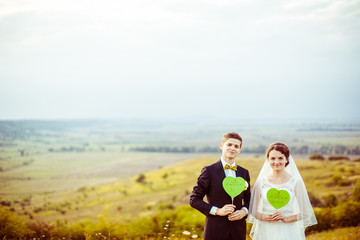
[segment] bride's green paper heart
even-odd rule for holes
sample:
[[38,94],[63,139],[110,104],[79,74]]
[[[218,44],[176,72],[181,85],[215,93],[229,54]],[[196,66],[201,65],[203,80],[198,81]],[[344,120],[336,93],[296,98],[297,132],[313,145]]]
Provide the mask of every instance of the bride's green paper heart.
[[285,190],[280,190],[273,188],[272,188],[268,190],[267,195],[267,199],[272,206],[276,209],[279,209],[286,205],[289,202],[290,198],[290,194]]
[[234,178],[234,177],[229,176],[225,178],[224,179],[222,183],[223,187],[227,194],[231,196],[233,198],[237,196],[244,190],[245,186],[245,181],[243,178],[239,177]]

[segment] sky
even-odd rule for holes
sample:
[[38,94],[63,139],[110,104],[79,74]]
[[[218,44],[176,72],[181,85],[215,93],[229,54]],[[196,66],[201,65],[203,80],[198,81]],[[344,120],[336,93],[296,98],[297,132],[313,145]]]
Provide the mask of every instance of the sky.
[[146,119],[260,119],[264,120],[301,119],[360,120],[360,0],[193,0],[134,0],[130,1],[106,0],[0,0],[0,120],[33,119],[139,118]]

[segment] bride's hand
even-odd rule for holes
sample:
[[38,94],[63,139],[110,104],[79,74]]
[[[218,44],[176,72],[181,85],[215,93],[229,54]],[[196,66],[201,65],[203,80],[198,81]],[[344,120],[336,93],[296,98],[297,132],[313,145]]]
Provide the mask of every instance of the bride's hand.
[[272,214],[264,214],[261,216],[261,220],[263,221],[272,222],[276,222],[281,220],[284,221],[285,217],[285,215],[283,213],[276,211]]
[[262,214],[261,216],[261,220],[264,221],[268,222],[272,222],[276,221],[275,218],[274,214]]
[[283,213],[276,210],[274,213],[273,215],[272,213],[274,221],[281,221],[279,220],[284,221],[285,217],[285,215]]

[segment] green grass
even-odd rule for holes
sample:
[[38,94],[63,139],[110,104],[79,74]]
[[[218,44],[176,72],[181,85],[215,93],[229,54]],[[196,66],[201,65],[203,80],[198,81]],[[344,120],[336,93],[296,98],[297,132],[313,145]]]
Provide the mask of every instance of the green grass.
[[[202,167],[218,160],[217,158],[211,157],[205,157],[185,161],[153,171],[145,173],[145,181],[141,183],[136,182],[137,176],[121,180],[111,184],[105,184],[101,186],[89,187],[82,191],[72,192],[57,198],[72,202],[72,209],[66,209],[66,214],[55,213],[43,214],[36,216],[45,221],[54,221],[57,219],[72,221],[80,220],[85,217],[95,220],[99,215],[106,216],[110,219],[128,219],[138,218],[146,216],[150,216],[163,209],[171,208],[188,203],[188,198]],[[326,161],[325,162],[296,160],[303,175],[308,189],[317,197],[321,199],[325,196],[332,194],[339,196],[351,194],[352,185],[343,186],[331,185],[334,184],[329,176],[337,173],[337,169],[333,167],[333,163]],[[239,158],[237,162],[249,170],[252,177],[251,183],[254,182],[264,160],[255,158]],[[359,174],[350,173],[342,175],[344,178],[355,179],[359,178]],[[346,166],[352,164],[348,162],[344,161],[341,166]],[[319,182],[313,181],[315,179],[323,179]],[[360,163],[353,167],[358,168]]]
[[[158,168],[152,171],[141,171],[135,176],[118,178],[116,182],[99,184],[92,179],[82,187],[74,188],[76,179],[68,179],[74,183],[72,190],[62,190],[58,185],[55,192],[37,192],[31,188],[31,183],[37,186],[48,183],[54,184],[55,179],[49,179],[35,172],[33,180],[18,180],[22,190],[27,189],[34,192],[28,195],[22,194],[19,202],[15,203],[13,197],[12,206],[18,215],[22,215],[30,222],[42,222],[55,225],[60,222],[70,225],[86,222],[91,223],[85,225],[92,226],[99,221],[105,224],[128,224],[132,222],[136,223],[142,219],[150,219],[155,216],[171,217],[172,215],[177,216],[177,220],[186,218],[181,216],[184,206],[188,206],[189,195],[203,166],[210,164],[218,160],[218,157],[201,157],[180,161],[169,166]],[[356,179],[360,178],[360,162],[338,161],[334,162],[326,161],[311,161],[303,159],[295,159],[309,191],[319,198],[333,194],[341,200],[341,196],[351,196],[353,185]],[[265,159],[244,155],[240,155],[236,162],[250,171],[251,179],[253,185]],[[191,215],[191,219],[198,219],[193,224],[203,223],[203,215],[195,210],[188,207],[186,211]],[[349,181],[350,185],[337,185],[331,177],[336,174],[341,174],[341,177]],[[170,157],[166,154],[155,154],[151,157],[147,156],[147,160],[162,157]],[[136,182],[140,173],[145,175],[144,181]],[[34,169],[41,169],[38,165],[41,161],[33,162]],[[64,184],[63,178],[57,179],[59,185]],[[145,155],[137,154],[135,158],[139,159]],[[195,232],[200,234],[201,225]],[[68,154],[69,160],[65,160],[70,163],[71,154]],[[7,195],[2,195],[1,199],[5,200]],[[177,226],[184,226],[178,221]],[[129,155],[121,155],[125,157],[129,158]],[[104,165],[109,162],[104,161]],[[30,214],[33,219],[29,219]],[[22,171],[26,170],[25,166]]]
[[[94,186],[105,183],[114,182],[120,179],[124,179],[137,174],[159,168],[180,161],[188,159],[197,155],[181,154],[143,153],[132,153],[124,152],[110,151],[108,152],[94,152],[72,153],[52,153],[13,158],[11,159],[12,165],[9,169],[5,167],[4,171],[0,172],[0,178],[5,185],[0,187],[0,193],[8,195],[17,194],[19,195],[31,193],[55,192],[64,191],[75,190],[83,186]],[[31,162],[27,166],[23,165],[22,162]]]
[[349,228],[344,228],[336,229],[328,231],[324,231],[319,233],[312,234],[306,237],[307,240],[351,240],[360,239],[360,227],[347,227]]
[[[131,146],[143,145],[196,146],[216,146],[219,142],[219,137],[224,131],[223,126],[200,131],[198,126],[160,126],[146,129],[106,126],[102,125],[93,129],[85,128],[69,129],[65,131],[39,130],[38,134],[23,140],[8,140],[0,141],[0,201],[10,202],[17,215],[32,223],[42,222],[47,224],[72,226],[78,224],[84,224],[86,232],[93,233],[98,228],[109,225],[127,224],[133,222],[147,224],[152,217],[170,217],[178,214],[176,226],[182,226],[181,221],[203,222],[203,215],[188,206],[189,196],[202,167],[219,160],[220,154],[198,154],[125,152]],[[303,124],[279,124],[275,126],[269,123],[242,123],[240,132],[244,139],[245,147],[250,148],[261,144],[268,145],[271,141],[270,135],[283,140],[290,146],[340,144],[350,146],[359,144],[359,131],[297,131]],[[303,159],[295,158],[309,192],[322,201],[332,194],[340,201],[351,197],[354,184],[360,177],[360,162],[338,161],[308,161],[306,155]],[[264,161],[262,153],[257,157],[240,153],[237,163],[250,171],[251,184],[254,183]],[[334,239],[329,236],[345,236],[345,230],[338,229],[327,233],[311,234],[307,239]],[[63,148],[83,148],[85,152],[58,152]],[[145,174],[145,181],[141,183],[135,182],[140,174]],[[349,228],[349,231],[358,234],[358,228]],[[20,156],[19,150],[25,150],[25,156]],[[182,216],[185,211],[191,218]],[[179,234],[176,239],[185,239]],[[197,235],[202,227],[198,226]],[[138,230],[133,226],[134,233]],[[310,129],[311,125],[304,126]],[[49,149],[54,149],[50,154]]]
[[[108,219],[122,221],[139,218],[146,216],[151,216],[164,209],[171,209],[187,203],[190,194],[202,167],[217,161],[219,157],[202,157],[187,160],[183,160],[191,155],[181,154],[107,152],[101,154],[97,152],[87,153],[63,153],[54,155],[40,156],[29,166],[23,166],[0,174],[6,184],[1,189],[1,199],[12,201],[18,199],[31,198],[30,204],[22,206],[20,202],[11,204],[20,216],[26,211],[31,213],[35,220],[53,223],[59,220],[75,223],[84,219],[97,220],[100,215]],[[360,162],[338,161],[313,161],[297,159],[295,160],[303,177],[308,190],[320,200],[331,194],[341,197],[350,195],[353,185],[360,176]],[[240,154],[237,163],[250,171],[251,185],[254,183],[265,159]],[[348,181],[349,185],[339,186],[331,179],[334,174],[341,174],[342,178]],[[139,184],[136,180],[141,173],[145,175],[145,181]],[[171,159],[172,165],[165,167],[160,166],[167,159]],[[5,180],[9,177],[21,176],[25,179],[11,180]],[[123,163],[131,166],[129,171],[122,169]],[[152,168],[145,165],[150,162],[156,170],[146,171]],[[41,211],[33,212],[39,207]],[[130,177],[133,173],[137,176]]]

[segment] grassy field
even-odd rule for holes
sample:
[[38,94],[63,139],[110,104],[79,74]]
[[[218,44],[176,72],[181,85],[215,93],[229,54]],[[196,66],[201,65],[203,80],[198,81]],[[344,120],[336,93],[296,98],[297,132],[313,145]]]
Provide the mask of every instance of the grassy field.
[[[142,220],[163,214],[170,219],[171,213],[180,207],[188,205],[189,195],[202,167],[219,159],[213,156],[205,156],[186,160],[181,160],[168,166],[158,167],[152,171],[141,171],[134,177],[122,177],[111,183],[97,183],[89,182],[81,187],[68,188],[63,190],[57,186],[53,192],[33,192],[28,195],[23,193],[22,198],[13,198],[16,194],[2,196],[1,200],[10,202],[17,215],[25,217],[30,222],[43,222],[47,224],[59,225],[59,223],[68,225],[81,224],[92,226],[103,221],[108,224],[117,225],[133,223],[140,226]],[[351,196],[354,183],[360,176],[360,162],[342,161],[312,161],[305,159],[295,159],[309,192],[322,201],[330,194],[334,194],[339,200]],[[265,159],[252,156],[240,156],[236,163],[250,170],[252,184],[255,180]],[[352,239],[343,237],[352,235],[343,235],[340,230],[309,235],[309,239],[325,239],[336,234],[341,234],[344,239]],[[191,219],[196,219],[195,223],[204,221],[204,216],[195,210],[188,209],[187,215],[192,215]],[[47,177],[39,177],[34,184],[47,185]],[[338,184],[336,175],[340,175],[347,184]],[[165,159],[169,155],[156,153],[153,157]],[[32,180],[19,180],[20,189],[26,189],[27,185],[21,185],[22,181],[32,182]],[[177,226],[192,225],[191,221],[186,223],[176,223]],[[177,239],[189,239],[189,238],[176,235]],[[358,228],[354,228],[353,233],[358,235]],[[194,231],[198,235],[202,235],[198,230]],[[192,229],[179,229],[184,232]],[[58,184],[62,184],[61,179]]]
[[[8,193],[2,195],[2,200],[9,200],[18,214],[30,213],[34,219],[52,223],[59,221],[66,221],[70,223],[75,223],[85,219],[98,220],[99,216],[120,222],[152,215],[163,209],[170,209],[180,205],[187,204],[189,195],[202,167],[218,160],[217,157],[202,157],[193,159],[180,161],[169,166],[157,168],[157,170],[147,172],[142,170],[134,177],[122,177],[111,183],[107,182],[100,184],[95,180],[89,181],[83,180],[81,188],[76,182],[72,185],[73,179],[64,180],[60,179],[54,179],[50,181],[42,175],[35,180],[18,180],[18,184],[8,185]],[[340,199],[349,195],[356,180],[360,178],[360,163],[347,161],[311,161],[304,159],[297,159],[296,161],[309,192],[320,200],[331,194],[335,195]],[[249,157],[238,157],[237,163],[250,170],[252,184],[255,180],[264,160],[260,158]],[[339,186],[333,176],[340,176],[345,181],[349,184]],[[155,154],[150,158],[167,158],[167,154]],[[23,191],[21,200],[16,202],[14,196],[19,197],[16,193]],[[56,185],[52,190],[46,191],[52,184]],[[43,186],[43,191],[36,191],[39,186]],[[23,205],[29,197],[30,203]],[[140,180],[140,175],[143,175],[143,180]]]
[[[127,197],[139,193],[128,186],[134,181],[129,177],[157,169],[161,169],[172,164],[196,157],[197,154],[138,153],[116,152],[86,152],[84,153],[62,153],[34,156],[30,159],[37,159],[26,165],[20,165],[7,171],[0,172],[0,196],[2,201],[11,202],[11,206],[20,214],[27,214],[36,220],[42,220],[51,223],[61,220],[72,222],[85,219],[97,219],[100,214],[114,213],[114,209],[119,209],[121,205],[126,206],[127,199],[131,207],[139,201]],[[150,191],[148,186],[157,188],[156,184],[151,186],[147,183],[140,185],[140,191]],[[118,198],[123,199],[124,203],[117,203]],[[22,161],[28,161],[26,156]],[[121,214],[118,210],[116,215]]]
[[0,172],[0,182],[1,180],[0,194],[5,195],[21,195],[36,194],[48,192],[58,192],[76,190],[81,187],[90,186],[118,181],[138,174],[170,165],[177,162],[195,157],[199,154],[185,154],[147,153],[133,153],[117,151],[107,151],[105,152],[90,152],[68,153],[51,153],[21,157],[13,158],[12,162],[19,162],[5,171]]
[[[176,219],[173,224],[179,233],[171,239],[189,239],[189,236],[182,236],[182,232],[187,231],[199,236],[201,232],[204,216],[188,206],[189,195],[203,166],[213,163],[219,159],[220,153],[170,153],[128,152],[128,148],[137,144],[147,144],[154,138],[154,144],[166,144],[184,146],[195,144],[218,145],[218,130],[209,133],[198,131],[199,137],[193,138],[187,128],[177,130],[175,134],[170,136],[166,133],[170,128],[164,127],[156,134],[136,129],[127,130],[125,135],[104,128],[110,135],[97,134],[98,128],[92,130],[91,134],[85,131],[55,132],[50,130],[38,136],[31,136],[25,140],[0,141],[0,203],[30,224],[43,223],[47,226],[65,227],[80,226],[83,232],[93,233],[96,229],[111,228],[115,226],[129,226],[130,231],[136,232],[139,225],[160,224],[168,219]],[[352,197],[354,185],[360,177],[360,162],[343,160],[337,161],[309,161],[307,155],[293,156],[303,177],[309,194],[323,207],[333,198],[339,203]],[[359,138],[356,132],[320,132],[302,131],[295,137],[297,131],[293,130],[286,138],[292,143],[301,145],[304,141],[311,142],[315,145],[322,144],[335,144],[337,139],[339,143],[354,145],[358,144]],[[274,140],[285,138],[285,130],[279,131],[280,135],[273,135],[276,129],[260,131],[266,127],[244,130],[244,136],[252,143],[270,143]],[[240,153],[237,163],[249,170],[253,185],[264,161],[263,154],[248,154]],[[307,239],[326,239],[338,235],[342,237],[353,236],[344,234],[347,230],[356,237],[359,235],[359,228],[347,228],[312,234]],[[195,226],[195,230],[183,228],[187,226]],[[100,239],[99,235],[90,239]],[[139,134],[144,137],[138,139]]]
[[309,235],[306,239],[309,240],[351,240],[360,239],[360,227],[351,227],[347,228],[344,228],[326,231],[314,234]]

